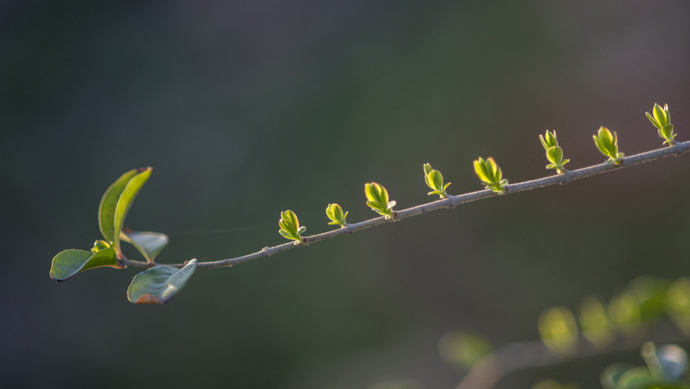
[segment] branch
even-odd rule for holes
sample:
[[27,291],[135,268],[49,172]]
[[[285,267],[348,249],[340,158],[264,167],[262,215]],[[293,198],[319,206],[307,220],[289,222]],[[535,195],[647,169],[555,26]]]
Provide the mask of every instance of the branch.
[[[395,217],[387,220],[384,216],[352,224],[348,224],[340,229],[303,237],[302,242],[296,245],[292,243],[286,243],[271,247],[266,247],[258,252],[234,258],[198,263],[197,268],[211,268],[228,267],[255,259],[265,257],[297,247],[302,246],[343,235],[351,234],[371,227],[420,215],[424,213],[445,208],[452,208],[458,205],[482,199],[530,190],[558,184],[563,185],[575,180],[635,165],[669,156],[679,156],[690,151],[690,141],[673,145],[672,146],[622,158],[619,164],[604,163],[544,178],[507,185],[504,194],[498,194],[488,189],[455,196],[450,195],[446,198],[395,212]],[[125,259],[121,263],[126,266],[148,268],[163,265],[158,263],[149,263]],[[168,266],[181,267],[185,264],[174,264]]]
[[[563,355],[552,352],[541,340],[511,343],[482,359],[476,364],[471,369],[455,389],[491,389],[502,377],[514,371],[554,365],[572,360],[583,359],[619,352],[637,350],[640,346],[640,339],[633,340],[622,338],[603,349],[597,349],[581,335],[576,346],[577,351],[570,355]],[[689,338],[681,334],[667,321],[662,321],[654,333],[645,339],[657,343],[670,343],[683,341]]]

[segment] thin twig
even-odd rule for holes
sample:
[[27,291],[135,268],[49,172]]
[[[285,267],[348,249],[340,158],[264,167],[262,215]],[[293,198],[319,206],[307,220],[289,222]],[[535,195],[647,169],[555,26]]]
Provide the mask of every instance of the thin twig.
[[604,348],[597,348],[587,341],[584,337],[580,336],[572,354],[557,354],[552,351],[540,340],[511,343],[488,355],[475,364],[455,389],[492,389],[499,380],[508,374],[515,371],[554,365],[574,360],[590,358],[619,352],[639,350],[642,340],[658,343],[669,343],[687,341],[689,337],[679,332],[668,320],[663,320],[655,325],[653,333],[646,337],[634,339],[621,337],[614,342]]
[[[576,170],[568,171],[561,174],[524,182],[507,185],[505,194],[498,194],[488,189],[450,197],[397,211],[394,219],[385,219],[383,216],[357,223],[347,225],[340,229],[303,237],[302,244],[286,243],[271,247],[266,247],[258,252],[234,258],[198,263],[197,268],[211,268],[228,267],[262,257],[267,257],[283,251],[343,235],[351,234],[358,231],[379,225],[412,217],[428,212],[446,208],[452,208],[458,205],[482,199],[530,190],[558,184],[562,185],[571,181],[669,156],[679,156],[690,151],[690,142],[677,143],[673,146],[655,150],[623,158],[619,165],[604,163]],[[123,265],[127,266],[147,268],[163,264],[124,260]],[[181,267],[185,264],[174,264],[169,266]]]

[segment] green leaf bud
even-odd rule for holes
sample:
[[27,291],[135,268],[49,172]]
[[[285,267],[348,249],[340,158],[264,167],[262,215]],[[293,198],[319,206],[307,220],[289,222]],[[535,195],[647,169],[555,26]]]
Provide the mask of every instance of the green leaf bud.
[[655,104],[653,110],[653,115],[646,113],[647,117],[658,130],[658,133],[661,138],[666,140],[662,143],[671,146],[675,144],[675,138],[676,134],[673,133],[674,127],[671,123],[671,117],[668,109],[668,105],[664,105],[663,109],[659,104]]
[[391,209],[396,205],[395,201],[390,201],[387,190],[381,185],[375,182],[365,184],[365,193],[367,200],[366,204],[376,212],[386,217],[387,220],[395,217],[395,212]]
[[302,242],[301,234],[306,231],[306,227],[299,227],[299,221],[295,213],[290,210],[286,210],[288,211],[281,212],[281,218],[279,221],[279,225],[280,229],[279,231],[280,235],[290,240],[295,240],[295,244],[298,244]]
[[424,165],[425,178],[425,182],[432,191],[427,194],[432,195],[439,195],[441,199],[448,196],[445,190],[450,183],[444,185],[443,178],[441,172],[432,168],[428,163]]
[[552,132],[548,130],[546,130],[546,132],[544,136],[539,136],[541,142],[545,150],[547,150],[551,148],[552,147],[558,146],[558,143],[555,130]]
[[602,154],[609,157],[608,163],[620,164],[623,156],[624,158],[624,154],[618,152],[617,137],[617,133],[613,131],[613,135],[606,127],[600,127],[597,134],[593,136],[596,145]]
[[474,161],[474,166],[475,172],[482,182],[487,185],[484,187],[498,193],[504,193],[508,182],[507,180],[502,179],[502,172],[492,157],[490,157],[485,160],[480,157],[479,159]]
[[96,240],[91,250],[92,253],[96,253],[100,251],[105,249],[110,248],[110,244],[107,242],[103,240]]
[[336,225],[345,226],[346,222],[347,212],[343,212],[343,210],[339,204],[335,203],[333,204],[329,204],[326,210],[327,215],[331,221],[328,225]]

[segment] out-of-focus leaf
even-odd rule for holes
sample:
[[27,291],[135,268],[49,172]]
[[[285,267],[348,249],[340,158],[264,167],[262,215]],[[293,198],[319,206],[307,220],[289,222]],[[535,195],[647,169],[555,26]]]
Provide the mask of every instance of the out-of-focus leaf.
[[171,266],[157,266],[142,272],[135,276],[127,291],[129,301],[138,304],[165,304],[183,288],[196,269],[197,260],[192,258],[181,270]]
[[439,353],[444,361],[450,365],[465,368],[470,368],[485,356],[491,353],[492,348],[488,341],[482,337],[473,333],[458,331],[450,331],[442,336],[438,345]]
[[665,315],[664,302],[669,285],[668,281],[660,278],[648,276],[641,276],[630,282],[627,289],[631,291],[637,299],[640,306],[640,310],[641,320],[646,321],[661,317]]
[[122,231],[121,239],[132,244],[147,260],[149,262],[153,262],[157,256],[169,242],[168,236],[164,234],[155,232],[148,232]]
[[619,363],[614,364],[609,366],[601,373],[600,381],[604,389],[617,389],[617,384],[622,375],[634,367],[631,365]]
[[609,317],[616,328],[628,336],[636,336],[644,327],[644,323],[642,322],[640,310],[640,305],[635,295],[629,291],[625,291],[619,296],[612,298],[609,304]]
[[676,345],[671,344],[661,347],[657,352],[658,361],[666,379],[671,381],[675,381],[681,378],[685,373],[688,367],[688,359],[687,354],[684,349]]
[[137,175],[142,169],[134,169],[125,173],[120,177],[107,189],[102,198],[99,207],[99,226],[103,236],[107,242],[113,242],[114,240],[115,212],[118,201],[121,195],[131,178]]
[[567,308],[563,307],[556,307],[545,310],[540,316],[538,325],[542,340],[546,346],[555,352],[565,354],[569,353],[573,351],[579,337],[577,325],[574,314]]
[[118,255],[121,256],[120,241],[120,233],[122,230],[126,216],[136,196],[151,175],[152,168],[148,167],[130,179],[125,188],[119,197],[115,211],[114,220],[114,228],[113,247]]
[[636,367],[627,371],[621,375],[617,382],[616,389],[646,389],[650,387],[650,385],[654,384],[654,380],[651,376],[649,370],[645,367]]
[[686,335],[690,335],[690,278],[681,278],[672,284],[668,290],[665,299],[665,308],[675,323]]
[[610,343],[613,339],[613,334],[611,330],[609,322],[603,302],[595,296],[589,296],[584,299],[580,305],[579,318],[582,332],[585,338],[597,347],[604,347]]
[[62,251],[53,258],[50,275],[53,280],[60,282],[65,280],[71,277],[75,274],[79,272],[98,267],[110,267],[121,268],[118,264],[115,252],[111,247],[94,253],[88,251],[72,249]]

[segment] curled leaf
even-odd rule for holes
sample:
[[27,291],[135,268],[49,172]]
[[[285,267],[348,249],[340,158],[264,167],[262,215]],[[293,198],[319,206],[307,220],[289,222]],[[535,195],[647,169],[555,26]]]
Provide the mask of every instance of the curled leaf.
[[142,272],[135,276],[127,291],[127,295],[130,302],[137,304],[165,304],[183,288],[196,269],[197,260],[192,258],[185,266],[180,269],[171,266],[163,265],[157,266]]
[[114,228],[113,247],[119,257],[121,257],[120,240],[120,233],[122,230],[126,216],[135,198],[143,186],[151,175],[152,168],[148,167],[130,179],[118,199],[114,217]]
[[122,240],[131,244],[146,258],[148,262],[153,262],[157,256],[169,242],[168,236],[164,234],[155,232],[137,232],[126,229],[122,231],[121,236]]
[[114,182],[106,191],[101,200],[99,207],[99,226],[103,236],[107,242],[114,242],[114,228],[115,212],[118,201],[122,193],[130,180],[144,169],[134,169],[125,173]]

